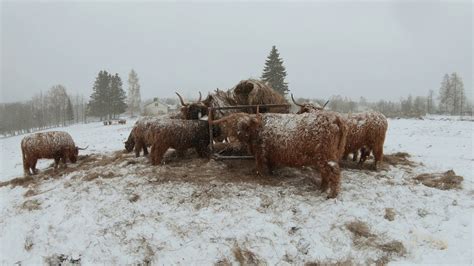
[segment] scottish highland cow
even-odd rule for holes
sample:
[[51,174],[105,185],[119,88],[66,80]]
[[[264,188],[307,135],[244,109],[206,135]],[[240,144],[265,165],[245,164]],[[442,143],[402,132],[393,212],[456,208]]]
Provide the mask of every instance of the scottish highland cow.
[[[152,143],[150,158],[152,164],[157,165],[161,163],[165,152],[170,148],[174,148],[180,155],[190,148],[194,148],[200,157],[205,157],[209,155],[209,145],[210,141],[209,130],[209,126],[207,121],[195,120],[165,119],[159,119],[152,122],[145,134],[145,143]],[[219,126],[213,126],[213,135],[219,135]]]
[[323,112],[317,115],[309,113],[299,115],[293,114],[256,114],[236,113],[215,121],[214,124],[221,125],[222,130],[248,146],[251,153],[255,156],[257,173],[271,173],[274,167],[283,166],[299,167],[306,166],[311,166],[319,170],[322,179],[321,190],[326,191],[330,187],[328,198],[336,198],[340,189],[340,171],[338,162],[344,151],[347,129],[346,123],[342,117],[332,112]]
[[364,112],[362,113],[353,114],[348,116],[348,126],[349,130],[344,154],[343,159],[347,159],[348,155],[352,152],[355,160],[360,149],[361,151],[361,156],[359,161],[359,165],[363,163],[371,152],[374,154],[374,162],[373,166],[374,170],[377,170],[377,166],[383,159],[383,147],[388,126],[387,118],[382,114],[378,112]]
[[68,133],[60,131],[49,131],[51,132],[35,133],[22,138],[21,145],[24,173],[27,175],[35,174],[39,171],[36,168],[37,159],[54,159],[55,163],[54,168],[56,169],[60,161],[66,166],[67,158],[73,163],[77,162],[78,152],[81,148],[76,147],[72,138]]
[[[208,108],[229,107],[240,105],[256,105],[275,104],[288,105],[288,101],[284,97],[269,86],[258,80],[249,79],[240,81],[236,86],[226,91],[217,89],[212,93],[209,94],[205,99],[201,101],[201,93],[198,102],[185,103],[182,97],[177,93],[181,103],[183,113],[187,118],[185,119],[199,119],[198,114],[203,116],[208,115]],[[249,108],[246,110],[238,110],[234,109],[224,110],[214,110],[212,115],[215,120],[228,114],[241,112],[256,113],[256,108]],[[268,112],[273,113],[289,113],[289,108],[285,106],[283,107],[261,107],[259,111],[260,113],[264,113]]]
[[148,155],[147,147],[151,146],[152,143],[146,143],[144,138],[146,130],[150,124],[148,122],[158,119],[183,119],[182,113],[178,112],[175,112],[155,117],[149,116],[141,118],[137,120],[128,137],[126,141],[124,142],[126,151],[129,152],[133,151],[135,148],[136,157],[139,157],[141,149],[143,151],[144,155]]
[[[363,164],[372,151],[374,155],[374,162],[373,167],[376,171],[379,162],[382,162],[383,158],[383,147],[388,124],[386,117],[378,112],[372,111],[370,112],[366,112],[353,114],[349,114],[347,119],[348,125],[348,131],[345,151],[343,155],[343,159],[346,159],[351,152],[353,155],[353,160],[356,161],[360,150],[361,154],[359,164]],[[322,111],[324,107],[320,107],[316,105],[306,103],[304,104],[300,104],[295,101],[292,94],[292,99],[295,104],[300,107],[298,114],[311,112],[314,113],[318,113]]]

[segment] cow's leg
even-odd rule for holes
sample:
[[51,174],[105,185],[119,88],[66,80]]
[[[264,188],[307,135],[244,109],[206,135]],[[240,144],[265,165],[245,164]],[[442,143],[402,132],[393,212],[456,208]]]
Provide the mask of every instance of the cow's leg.
[[168,150],[169,146],[170,145],[165,145],[164,143],[161,143],[157,144],[153,144],[151,150],[150,158],[152,165],[157,165],[161,163],[164,155],[167,150]]
[[23,157],[23,161],[24,175],[27,176],[31,175],[30,168],[29,160],[25,157]]
[[55,157],[54,160],[55,164],[54,165],[54,169],[56,170],[58,168],[59,164],[61,158],[59,157]]
[[361,150],[361,156],[359,162],[359,164],[363,164],[366,160],[369,155],[370,155],[370,151],[371,151],[369,148],[365,147],[364,146]]
[[141,142],[140,141],[136,141],[134,148],[135,153],[136,157],[139,157],[140,155],[141,146]]
[[146,156],[150,153],[148,153],[147,145],[144,143],[142,143],[143,150],[144,156]]
[[373,148],[374,161],[373,168],[375,170],[377,170],[378,163],[383,161],[383,143],[379,145],[375,145]]
[[208,146],[208,145],[205,141],[201,141],[195,148],[196,152],[197,152],[199,157],[208,157],[210,152]]
[[264,154],[261,152],[256,152],[254,156],[255,156],[256,166],[257,175],[269,175],[270,173],[268,165],[268,161]]
[[329,194],[328,194],[327,198],[336,198],[340,190],[340,169],[338,164],[333,161],[333,162],[329,163],[329,162],[324,164],[320,166],[320,171],[322,179],[325,180],[325,178],[329,186],[330,190]]
[[358,150],[355,150],[353,153],[352,161],[355,162],[357,161],[359,152]]
[[67,168],[67,160],[66,155],[63,155],[61,158],[61,163],[62,161],[63,168]]
[[38,159],[34,159],[32,162],[31,168],[33,172],[33,174],[37,174],[38,173],[38,169],[36,168],[37,160]]

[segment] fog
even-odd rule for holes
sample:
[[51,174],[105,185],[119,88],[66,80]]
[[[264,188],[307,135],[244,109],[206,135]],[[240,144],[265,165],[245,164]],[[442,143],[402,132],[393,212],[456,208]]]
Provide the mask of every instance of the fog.
[[338,2],[290,3],[162,3],[112,2],[93,3],[29,2],[9,2],[1,1],[1,102],[26,100],[36,93],[47,90],[55,84],[63,84],[71,94],[79,93],[89,97],[97,73],[103,69],[121,76],[126,90],[128,74],[133,67],[140,78],[142,98],[171,97],[177,89],[187,97],[197,97],[197,90],[205,92],[218,88],[230,88],[239,81],[250,77],[259,78],[272,45],[276,45],[287,69],[289,88],[296,96],[326,98],[337,94],[358,99],[361,95],[370,100],[387,99],[397,100],[410,94],[425,96],[430,89],[437,91],[444,73],[458,72],[463,79],[468,96],[472,99],[472,3],[392,2]]

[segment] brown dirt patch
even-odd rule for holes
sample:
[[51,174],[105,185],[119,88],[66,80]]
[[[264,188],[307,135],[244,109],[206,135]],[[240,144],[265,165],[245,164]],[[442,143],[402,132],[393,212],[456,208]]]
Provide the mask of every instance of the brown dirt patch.
[[413,179],[420,182],[424,185],[430,187],[436,188],[442,190],[458,189],[463,188],[461,184],[463,180],[463,176],[457,176],[453,170],[448,171],[443,173],[426,173],[418,175]]

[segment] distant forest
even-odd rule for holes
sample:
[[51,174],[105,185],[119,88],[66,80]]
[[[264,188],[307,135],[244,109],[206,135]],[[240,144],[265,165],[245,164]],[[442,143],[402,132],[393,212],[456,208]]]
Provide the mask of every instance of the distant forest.
[[[61,85],[54,86],[45,93],[41,93],[32,97],[28,102],[4,103],[0,104],[0,135],[9,136],[33,132],[38,130],[87,122],[87,115],[103,119],[109,119],[123,113],[127,105],[131,106],[132,102],[135,106],[135,113],[139,112],[137,105],[140,101],[138,80],[134,72],[129,79],[130,87],[135,97],[130,97],[125,104],[125,94],[121,87],[120,77],[101,71],[94,85],[93,93],[88,102],[84,97],[79,95],[73,96],[69,95],[65,87]],[[444,75],[437,95],[432,89],[424,96],[414,96],[410,95],[397,101],[390,101],[382,100],[375,102],[368,102],[363,96],[356,100],[338,95],[327,99],[319,99],[297,98],[298,103],[309,102],[318,103],[322,105],[329,99],[326,109],[344,113],[354,113],[369,110],[379,111],[388,117],[421,117],[427,114],[468,115],[473,116],[473,105],[467,99],[461,77],[455,73]],[[101,86],[103,91],[107,91],[107,85],[101,85],[102,76],[111,80],[116,79],[117,83],[111,82],[111,91],[117,91],[117,97],[111,97],[109,93],[99,97]],[[176,103],[176,99],[163,99],[167,103]],[[133,110],[129,110],[129,114],[133,116]],[[106,100],[113,100],[109,104]]]

